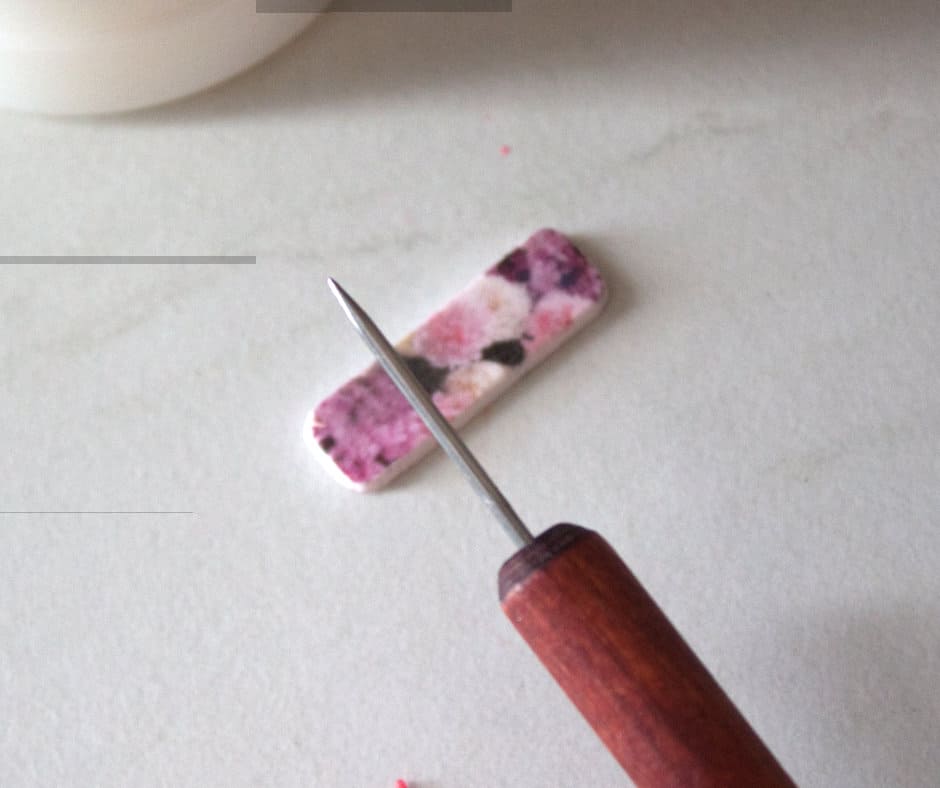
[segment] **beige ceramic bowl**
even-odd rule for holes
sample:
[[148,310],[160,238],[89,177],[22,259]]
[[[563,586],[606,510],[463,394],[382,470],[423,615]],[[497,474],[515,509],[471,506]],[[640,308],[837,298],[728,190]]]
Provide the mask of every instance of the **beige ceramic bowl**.
[[165,102],[207,88],[251,66],[290,40],[312,21],[314,14],[257,14],[254,0],[0,0],[0,105],[23,110],[60,114],[89,114],[119,112]]

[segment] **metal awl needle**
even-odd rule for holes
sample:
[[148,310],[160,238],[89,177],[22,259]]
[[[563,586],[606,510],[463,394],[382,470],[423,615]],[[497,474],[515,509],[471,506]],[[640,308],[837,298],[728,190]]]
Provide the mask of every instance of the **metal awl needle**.
[[388,375],[421,418],[433,436],[472,484],[485,504],[500,522],[518,547],[522,547],[535,541],[532,534],[451,425],[438,409],[430,396],[388,340],[367,314],[345,290],[333,278],[328,278],[329,287],[340,303],[346,314]]

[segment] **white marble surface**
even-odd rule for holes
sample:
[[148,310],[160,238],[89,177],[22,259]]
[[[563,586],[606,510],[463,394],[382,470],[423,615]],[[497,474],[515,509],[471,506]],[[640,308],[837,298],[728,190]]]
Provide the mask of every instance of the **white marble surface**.
[[566,518],[602,530],[629,562],[803,787],[936,786],[940,767],[940,352],[940,53],[937,3],[609,2],[578,4],[519,2],[511,16],[329,16],[277,58],[215,92],[144,114],[93,122],[0,116],[0,220],[4,254],[254,254],[257,266],[0,266],[0,508],[6,511],[184,510],[194,515],[0,515],[0,786],[390,786],[404,776],[417,788],[620,786],[627,781],[498,612],[494,575],[511,547],[439,453],[380,495],[364,498],[337,487],[306,454],[298,431],[306,409],[367,359],[322,283],[329,271],[397,335],[533,229],[552,224],[574,235],[608,274],[615,294],[601,321],[466,430],[470,442],[535,528]]

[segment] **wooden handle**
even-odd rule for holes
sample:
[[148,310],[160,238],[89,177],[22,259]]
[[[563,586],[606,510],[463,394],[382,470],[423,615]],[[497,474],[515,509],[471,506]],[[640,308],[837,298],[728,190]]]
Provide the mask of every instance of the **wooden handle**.
[[500,599],[505,613],[639,788],[692,787],[795,788],[794,783],[621,559],[600,535],[577,526],[560,524],[547,531],[504,563],[499,575]]

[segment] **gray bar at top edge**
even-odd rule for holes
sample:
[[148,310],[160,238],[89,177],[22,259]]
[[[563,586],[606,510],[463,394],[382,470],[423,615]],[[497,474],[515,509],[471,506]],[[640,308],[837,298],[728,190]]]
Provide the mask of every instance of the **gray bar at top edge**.
[[328,3],[323,0],[256,0],[256,13],[343,13],[398,12],[402,13],[415,12],[466,13],[481,12],[512,12],[512,0],[336,0]]

